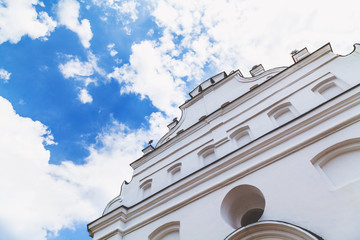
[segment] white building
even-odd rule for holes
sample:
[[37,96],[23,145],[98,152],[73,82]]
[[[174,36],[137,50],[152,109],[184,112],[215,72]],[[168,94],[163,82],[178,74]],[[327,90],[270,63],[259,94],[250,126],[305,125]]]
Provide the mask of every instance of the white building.
[[266,239],[299,239],[360,240],[360,44],[355,45],[354,51],[348,55],[342,56],[333,53],[329,43],[311,54],[305,49],[293,53],[294,64],[289,67],[276,68],[265,71],[261,65],[255,66],[250,72],[253,77],[244,77],[239,70],[227,74],[222,72],[203,82],[190,93],[191,98],[181,106],[182,118],[169,124],[169,131],[157,144],[156,149],[151,146],[144,149],[144,156],[131,164],[134,172],[131,182],[123,184],[120,195],[108,204],[102,216],[88,225],[88,231],[95,240],[213,240]]

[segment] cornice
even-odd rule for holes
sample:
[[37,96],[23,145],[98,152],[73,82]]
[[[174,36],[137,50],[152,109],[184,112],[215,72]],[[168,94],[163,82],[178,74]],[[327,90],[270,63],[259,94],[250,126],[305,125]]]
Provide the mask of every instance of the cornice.
[[[202,120],[185,129],[179,134],[165,142],[164,140],[175,132],[180,128],[186,117],[186,108],[202,97],[206,93],[223,84],[233,78],[241,74],[238,70],[224,78],[224,79],[207,88],[200,94],[194,97],[194,98],[180,106],[182,113],[182,115],[177,125],[173,128],[161,138],[153,151],[134,161],[130,165],[134,170],[156,155],[161,153],[191,134],[187,133],[197,125],[203,123],[204,119],[214,118],[221,110],[225,108],[229,111],[236,107],[232,103],[238,101],[243,98],[243,102],[255,96],[266,89],[262,88],[268,85],[270,81],[274,84],[278,82],[311,63],[315,61],[324,55],[332,51],[331,45],[328,43],[306,57],[295,63],[287,68],[281,67],[268,70],[257,76],[248,78],[240,77],[245,82],[254,81],[271,74],[283,68],[284,69],[246,93],[233,100],[226,106],[221,107],[208,115]],[[328,61],[330,61],[339,56],[337,55]],[[231,108],[230,105],[233,105]]]
[[[231,169],[240,164],[248,161],[272,148],[286,142],[291,139],[319,125],[325,121],[355,106],[360,104],[359,84],[302,115],[243,146],[201,169],[172,185],[155,193],[147,199],[130,207],[126,214],[118,209],[116,209],[88,225],[89,231],[93,232],[106,227],[119,220],[125,223],[163,204],[185,192]],[[221,182],[202,191],[159,213],[132,226],[128,226],[123,232],[125,235],[143,226],[184,206],[245,176],[283,158],[348,126],[360,121],[360,114],[356,114],[350,118],[343,121],[287,149],[260,162],[255,162],[250,166],[235,175],[227,178]],[[346,97],[345,94],[350,92],[352,96]]]
[[[194,125],[193,124],[194,128],[189,127],[188,131],[185,131],[181,137],[172,142],[165,150],[178,143],[200,129],[204,127],[209,123],[233,110],[242,104],[248,101],[262,92],[275,85],[282,80],[288,76],[286,75],[281,78],[275,79],[273,81],[265,83],[261,86],[239,97],[225,106],[220,108],[201,121],[205,124],[197,125],[199,124]],[[262,102],[286,88],[290,85],[294,84],[298,82],[302,79],[312,74],[319,69],[330,62],[337,58],[337,56],[333,56],[328,59],[317,67],[291,82],[282,88],[264,98],[257,103],[257,105]],[[178,150],[185,147],[207,134],[208,134],[216,128],[232,120],[247,111],[248,111],[256,105],[251,105],[243,111],[235,115],[228,119],[224,122],[218,124],[211,129],[206,131],[200,136],[185,145],[181,146],[170,153],[166,156],[157,161],[158,162],[164,160]],[[274,106],[285,99],[301,90],[305,87],[317,81],[320,78],[315,78],[311,82],[307,83],[296,91],[279,99],[271,105],[254,114],[249,118],[244,119],[244,120],[236,126],[241,125],[248,121],[252,118],[260,114],[265,111]],[[145,169],[134,174],[134,176],[138,175],[157,163],[156,162],[149,166]],[[148,161],[149,159],[144,160]]]

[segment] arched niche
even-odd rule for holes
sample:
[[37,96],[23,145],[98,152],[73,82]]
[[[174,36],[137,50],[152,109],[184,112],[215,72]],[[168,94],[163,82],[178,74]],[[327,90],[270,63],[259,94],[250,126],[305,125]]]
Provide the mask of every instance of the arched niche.
[[243,126],[245,127],[241,127],[230,134],[230,138],[233,143],[234,143],[236,147],[240,147],[248,143],[252,140],[252,138],[250,130],[248,126]]
[[177,180],[181,177],[181,171],[182,163],[176,163],[167,170],[170,177],[171,182],[173,182]]
[[323,240],[323,239],[310,231],[288,223],[275,221],[260,221],[262,222],[257,222],[244,227],[238,229],[225,238],[225,240],[279,240],[277,239],[286,240]]
[[314,93],[325,98],[326,99],[330,99],[344,91],[344,89],[348,88],[348,85],[344,82],[337,78],[333,74],[329,73],[327,73],[319,79],[317,84],[311,89]]
[[161,226],[156,229],[149,235],[148,239],[151,240],[180,240],[180,222],[178,221],[174,221],[165,224]]
[[285,102],[271,109],[268,113],[269,118],[277,125],[281,125],[295,118],[297,112],[296,111],[292,104],[289,102]]
[[145,198],[149,196],[150,196],[151,193],[152,179],[147,179],[147,180],[140,184],[140,188],[141,192],[143,198]]
[[212,145],[206,147],[200,151],[199,150],[198,156],[200,160],[201,160],[204,165],[208,164],[216,160],[215,149],[216,148]]
[[222,202],[220,210],[223,220],[228,224],[235,229],[240,227],[245,226],[258,221],[261,217],[264,211],[265,207],[265,200],[264,196],[260,190],[256,187],[251,185],[240,185],[235,187],[228,192],[224,198]]
[[340,187],[360,179],[360,138],[353,138],[336,144],[331,146],[324,150],[314,157],[311,161],[321,174],[325,175],[327,179],[328,179],[332,186],[336,187]]

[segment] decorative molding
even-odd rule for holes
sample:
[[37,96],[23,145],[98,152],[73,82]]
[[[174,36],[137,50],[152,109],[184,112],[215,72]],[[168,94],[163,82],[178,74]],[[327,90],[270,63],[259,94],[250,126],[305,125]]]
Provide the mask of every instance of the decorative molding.
[[97,239],[98,240],[107,240],[115,236],[117,236],[117,239],[113,239],[116,240],[122,240],[122,239],[124,235],[124,231],[123,233],[120,229],[116,229],[103,236]]
[[284,102],[286,103],[282,103],[272,108],[267,114],[271,120],[272,120],[275,125],[281,125],[291,120],[297,116],[299,114],[298,113],[290,102]]
[[360,164],[358,158],[360,154],[360,134],[359,137],[346,140],[333,145],[329,147],[322,151],[314,157],[311,161],[314,166],[329,184],[331,188],[335,190],[343,186],[347,185],[360,179]]
[[160,240],[167,235],[174,232],[180,233],[180,222],[178,221],[173,221],[162,225],[156,229],[149,235],[148,239],[151,240]]
[[260,239],[264,240],[281,239],[318,240],[323,240],[323,239],[310,231],[292,224],[276,221],[261,221],[238,229],[226,237],[224,240],[249,240]]
[[[231,134],[229,134],[229,137],[233,143],[236,147],[240,147],[246,144],[252,140],[253,138],[252,134],[248,125],[241,127],[234,131],[233,129]],[[231,131],[228,130],[228,133],[231,132]]]
[[[185,181],[178,182],[170,188],[164,189],[146,200],[131,207],[131,211],[126,214],[126,218],[123,222],[125,223],[158,206],[181,194],[222,173],[227,171],[235,166],[252,159],[256,156],[280,144],[285,143],[289,140],[311,129],[329,119],[347,110],[360,104],[360,94],[358,91],[359,86],[349,89],[353,94],[349,97],[342,97],[342,95],[330,101],[334,104],[329,107],[325,103],[300,116],[284,126],[280,127],[269,133],[254,140],[242,148],[232,152],[204,168],[188,176]],[[125,235],[164,216],[186,205],[239,179],[245,176],[285,157],[323,138],[348,126],[360,121],[360,113],[323,131],[318,133],[305,141],[291,147],[278,154],[260,162],[255,163],[237,174],[224,180],[220,183],[194,195],[190,198],[186,199],[170,208],[162,211],[136,224],[126,228]],[[99,218],[96,225],[108,225]],[[301,122],[295,121],[301,119]]]
[[[270,73],[273,69],[269,69],[265,73],[255,77],[249,78],[244,78],[239,71],[236,71],[206,90],[189,101],[180,106],[182,113],[179,123],[161,138],[156,146],[155,150],[143,157],[142,157],[130,164],[133,169],[135,169],[143,164],[153,157],[155,153],[156,155],[164,151],[190,135],[189,132],[194,132],[195,129],[199,129],[199,125],[204,126],[204,121],[197,122],[188,128],[184,130],[184,132],[171,138],[167,141],[164,140],[167,139],[180,128],[180,127],[186,118],[187,113],[186,109],[197,99],[210,89],[219,87],[226,82],[234,78],[241,82],[251,82],[263,77],[269,72]],[[207,118],[211,117],[214,118],[214,115],[224,114],[226,112],[220,112],[226,110],[227,113],[243,102],[247,101],[261,92],[267,89],[270,86],[262,86],[266,83],[272,82],[271,83],[270,87],[302,68],[323,56],[324,55],[332,51],[330,44],[327,44],[311,54],[305,59],[287,68],[283,68],[283,70],[275,74],[272,78],[268,79],[253,90],[246,93],[233,100],[230,105],[225,108],[220,108],[209,114]],[[326,63],[338,57],[335,55],[326,60]],[[314,70],[308,73],[308,75],[316,70]],[[319,65],[320,68],[325,63]],[[237,105],[232,103],[237,102]],[[280,68],[274,68],[279,70]]]

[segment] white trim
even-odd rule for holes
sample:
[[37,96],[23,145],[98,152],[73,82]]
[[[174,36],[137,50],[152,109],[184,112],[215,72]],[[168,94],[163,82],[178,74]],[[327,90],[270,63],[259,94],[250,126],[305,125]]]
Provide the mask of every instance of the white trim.
[[282,239],[305,240],[317,240],[322,239],[307,231],[294,225],[288,223],[272,221],[262,221],[240,228],[229,235],[224,240],[251,240]]
[[173,221],[160,226],[151,233],[148,238],[150,240],[160,240],[168,234],[170,233],[177,232],[179,233],[180,231],[180,222],[178,221]]

